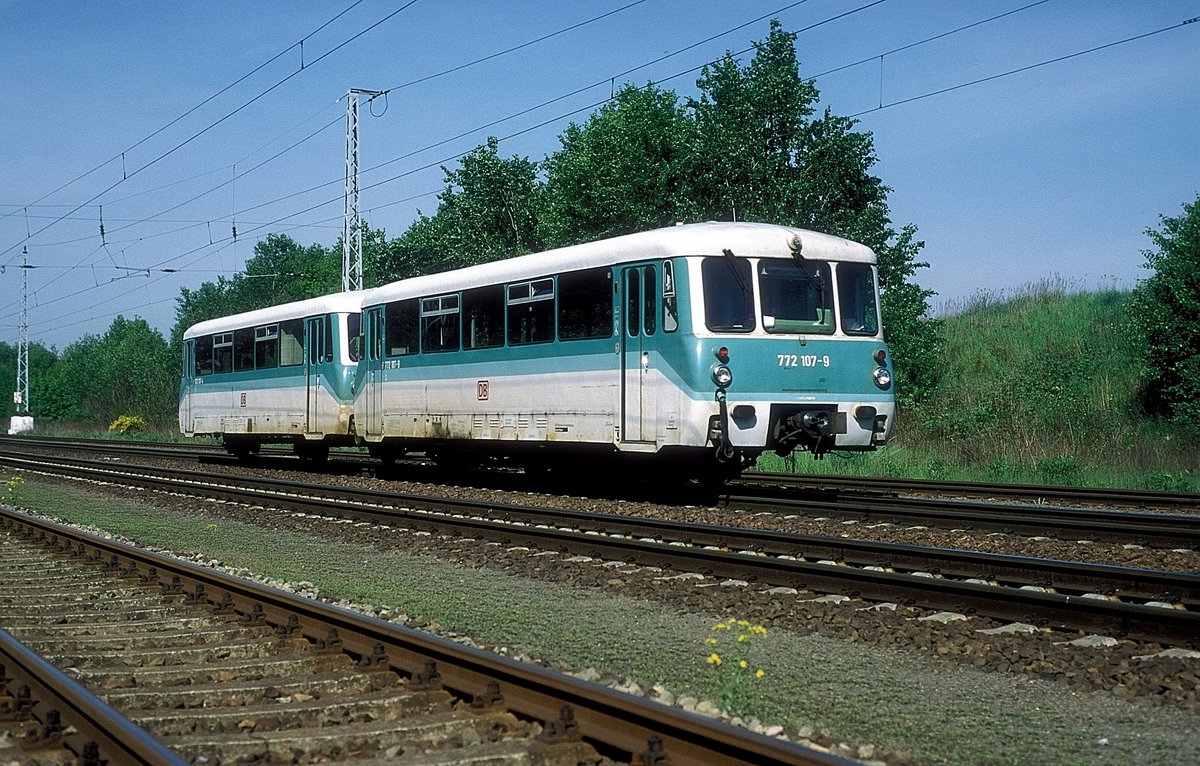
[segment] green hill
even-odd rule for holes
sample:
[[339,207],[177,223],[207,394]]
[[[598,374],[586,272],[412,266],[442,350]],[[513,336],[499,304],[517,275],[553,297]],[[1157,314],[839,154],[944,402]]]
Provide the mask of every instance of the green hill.
[[[1067,293],[1056,286],[1039,286],[1008,300],[979,297],[943,320],[944,351],[935,391],[923,403],[901,409],[890,445],[877,453],[814,461],[803,455],[790,462],[798,471],[1049,484],[1130,487],[1200,492],[1200,446],[1195,433],[1149,419],[1140,411],[1139,392],[1145,377],[1139,341],[1127,320],[1129,292]],[[779,465],[761,459],[759,468],[775,468]]]

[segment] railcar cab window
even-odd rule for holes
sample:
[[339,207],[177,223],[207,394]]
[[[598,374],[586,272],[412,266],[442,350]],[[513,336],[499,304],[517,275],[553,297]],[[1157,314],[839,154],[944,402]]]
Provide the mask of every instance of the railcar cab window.
[[749,260],[737,257],[727,251],[727,255],[723,257],[707,257],[702,263],[702,272],[706,326],[716,332],[752,332],[756,327],[753,287],[753,274]]
[[234,358],[234,370],[238,372],[253,371],[255,364],[254,352],[255,336],[253,327],[234,330],[233,354]]
[[608,267],[565,273],[558,277],[559,298],[558,305],[558,338],[563,341],[611,337],[613,317],[612,294],[612,271]]
[[870,264],[852,263],[841,263],[837,265],[839,311],[843,333],[854,335],[876,335],[878,331],[878,315],[877,310],[874,272]]
[[386,304],[385,309],[385,332],[387,356],[392,357],[415,354],[419,352],[420,331],[419,302],[416,298]]
[[551,277],[525,282],[509,284],[507,297],[508,339],[509,345],[520,345],[553,341],[555,336],[554,319],[554,281]]
[[426,352],[457,351],[459,347],[459,296],[455,294],[446,295],[421,299],[422,350]]
[[208,335],[195,338],[195,350],[194,354],[195,372],[195,376],[203,376],[212,374],[214,370],[213,347],[213,337]]
[[497,285],[468,290],[462,292],[463,346],[466,350],[497,347],[504,345],[504,292],[502,286]]
[[668,260],[662,263],[663,275],[663,328],[666,333],[675,332],[678,327],[678,309],[674,276],[674,263]]
[[763,326],[769,333],[809,333],[830,334],[834,332],[832,282],[829,263],[820,261],[764,260],[758,264],[759,287],[762,295]]

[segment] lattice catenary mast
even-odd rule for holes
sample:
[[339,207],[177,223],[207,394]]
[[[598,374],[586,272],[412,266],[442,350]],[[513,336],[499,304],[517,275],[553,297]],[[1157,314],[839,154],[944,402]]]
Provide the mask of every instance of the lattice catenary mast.
[[21,307],[19,325],[19,341],[17,357],[17,374],[16,389],[13,396],[14,410],[9,433],[18,433],[33,429],[33,420],[29,413],[30,396],[29,391],[29,357],[28,350],[27,277],[29,267],[27,261],[27,248],[22,249],[22,258]]
[[359,95],[367,95],[370,100],[386,92],[360,89],[350,89],[347,96],[345,183],[343,232],[343,291],[363,289],[362,242],[360,212],[359,166]]

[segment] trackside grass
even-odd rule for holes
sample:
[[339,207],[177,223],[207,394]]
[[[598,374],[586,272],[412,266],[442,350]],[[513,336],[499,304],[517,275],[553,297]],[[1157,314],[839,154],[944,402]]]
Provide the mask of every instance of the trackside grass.
[[1137,400],[1144,375],[1138,339],[1127,328],[1128,292],[1069,293],[1064,285],[1047,283],[1003,299],[981,295],[957,308],[944,319],[945,352],[936,389],[920,404],[901,409],[891,443],[881,452],[814,460],[802,454],[789,461],[772,456],[759,460],[759,468],[786,471],[790,464],[802,472],[1083,486],[1102,486],[1190,492],[1200,492],[1200,433],[1145,418]]

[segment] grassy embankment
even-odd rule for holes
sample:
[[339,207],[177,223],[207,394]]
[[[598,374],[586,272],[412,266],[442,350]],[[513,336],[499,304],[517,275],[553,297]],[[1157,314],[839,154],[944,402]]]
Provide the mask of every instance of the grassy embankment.
[[[945,348],[936,391],[923,404],[901,409],[889,447],[871,454],[829,457],[819,462],[800,454],[793,463],[800,472],[1087,486],[1102,486],[1200,492],[1200,434],[1148,419],[1139,411],[1137,394],[1144,376],[1138,340],[1126,329],[1127,292],[1068,293],[1057,285],[1040,285],[1007,300],[979,297],[944,319]],[[760,469],[783,470],[789,461],[760,459]]]

